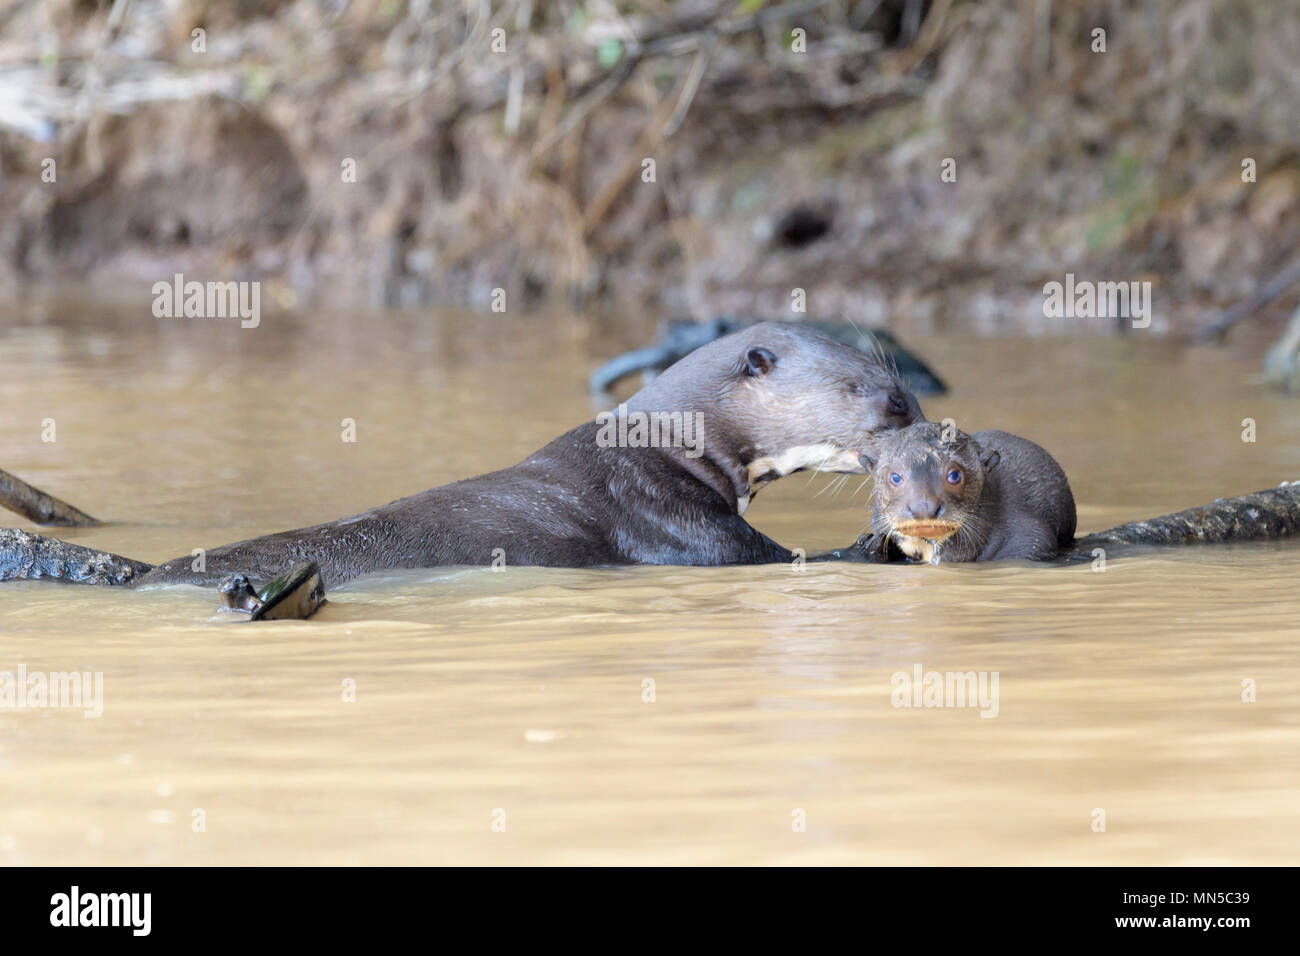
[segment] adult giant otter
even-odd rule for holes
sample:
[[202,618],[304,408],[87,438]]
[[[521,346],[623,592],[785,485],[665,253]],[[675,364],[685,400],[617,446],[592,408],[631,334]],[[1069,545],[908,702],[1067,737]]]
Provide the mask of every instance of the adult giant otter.
[[508,564],[577,567],[634,563],[692,565],[749,564],[790,561],[793,554],[749,525],[742,516],[758,490],[772,480],[804,469],[864,474],[863,456],[882,433],[923,419],[917,401],[885,360],[797,326],[767,323],[749,327],[696,350],[668,369],[613,413],[576,427],[515,466],[423,492],[349,518],[230,544],[207,551],[199,571],[192,554],[125,576],[62,574],[29,561],[29,572],[11,575],[94,579],[106,583],[214,583],[236,572],[263,582],[306,560],[318,562],[324,583],[332,586],[369,571],[449,565],[488,565],[498,558]]

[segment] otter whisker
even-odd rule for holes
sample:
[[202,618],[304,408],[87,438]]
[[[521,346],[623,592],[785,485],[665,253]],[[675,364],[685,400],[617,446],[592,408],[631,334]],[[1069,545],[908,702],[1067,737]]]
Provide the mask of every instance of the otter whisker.
[[813,496],[818,497],[829,490],[832,490],[832,496],[834,495],[836,486],[841,476],[837,475]]

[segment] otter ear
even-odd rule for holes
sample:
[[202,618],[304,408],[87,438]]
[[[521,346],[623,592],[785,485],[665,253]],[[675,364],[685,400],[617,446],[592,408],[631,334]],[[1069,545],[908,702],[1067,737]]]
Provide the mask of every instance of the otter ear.
[[983,468],[986,473],[992,470],[1000,462],[1000,454],[994,449],[989,451],[981,451],[980,461]]
[[767,348],[758,347],[750,349],[746,354],[744,371],[747,376],[755,377],[765,375],[770,372],[777,362],[777,356]]

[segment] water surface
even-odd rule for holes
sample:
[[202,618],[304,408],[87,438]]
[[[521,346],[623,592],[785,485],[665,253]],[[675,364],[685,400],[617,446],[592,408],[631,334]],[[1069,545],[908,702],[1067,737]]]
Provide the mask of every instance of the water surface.
[[[440,569],[364,578],[337,590],[315,620],[243,626],[215,613],[214,593],[185,586],[139,593],[23,581],[0,585],[0,671],[102,671],[105,704],[98,720],[70,710],[0,710],[0,863],[1150,863],[1300,862],[1300,668],[1296,652],[1300,543],[1173,551],[1109,560],[1105,570],[1021,566],[548,569]],[[145,300],[124,306],[78,297],[0,306],[0,465],[112,523],[64,536],[152,562],[253,535],[335,518],[453,479],[511,464],[594,412],[581,383],[595,362],[648,336],[653,324],[547,316],[340,312],[266,315],[256,331],[218,320],[155,320]],[[911,334],[911,341],[954,386],[950,398],[924,403],[930,418],[952,415],[967,430],[999,426],[1045,444],[1070,474],[1084,531],[1300,478],[1300,406],[1253,383],[1262,341],[1197,351],[1150,339],[963,340]],[[794,475],[759,496],[747,517],[785,545],[813,551],[850,542],[866,522],[863,482]],[[891,675],[923,670],[998,672],[999,712],[891,707]],[[357,442],[342,442],[343,419],[356,421]],[[1256,421],[1257,442],[1242,442],[1244,418]],[[1257,686],[1256,703],[1241,701],[1245,679]],[[41,441],[45,419],[54,419],[56,442]]]

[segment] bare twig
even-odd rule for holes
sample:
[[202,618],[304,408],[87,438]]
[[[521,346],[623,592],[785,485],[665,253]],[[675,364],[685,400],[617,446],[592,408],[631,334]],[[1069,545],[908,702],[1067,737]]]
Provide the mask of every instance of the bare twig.
[[662,130],[662,135],[665,140],[672,137],[679,129],[687,114],[698,90],[708,64],[709,59],[716,41],[716,37],[710,36],[706,42],[702,44],[690,69],[680,97],[674,111]]
[[[566,117],[538,141],[533,150],[533,159],[537,160],[575,129],[595,107],[615,93],[630,77],[641,62],[654,57],[701,51],[712,47],[719,36],[734,36],[760,27],[771,20],[802,15],[830,5],[833,0],[805,0],[762,9],[746,16],[734,19],[722,19],[720,7],[708,13],[667,22],[643,33],[629,49],[612,71],[576,93],[578,101]],[[684,105],[687,109],[697,90],[707,58],[695,60],[691,67],[700,74],[685,91]],[[673,117],[678,126],[686,113],[683,109],[681,117]]]
[[1258,312],[1280,297],[1294,284],[1300,280],[1300,258],[1297,258],[1273,278],[1254,296],[1229,310],[1218,320],[1196,334],[1195,339],[1200,342],[1211,341],[1224,335],[1241,320]]

